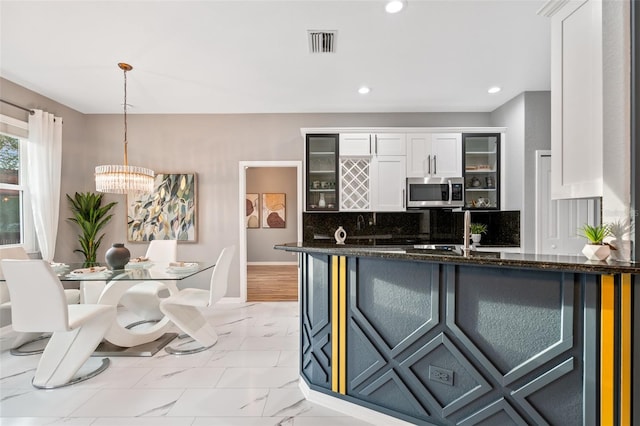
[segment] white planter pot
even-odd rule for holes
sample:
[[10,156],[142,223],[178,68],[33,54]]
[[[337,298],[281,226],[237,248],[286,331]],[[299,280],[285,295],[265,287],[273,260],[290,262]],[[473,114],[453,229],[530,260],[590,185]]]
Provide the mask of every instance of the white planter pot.
[[631,240],[624,240],[614,239],[608,242],[616,248],[616,250],[611,249],[610,255],[610,259],[615,260],[622,261],[626,261],[630,260],[631,246]]
[[482,234],[471,234],[471,238],[473,242],[473,243],[478,244],[480,242]]
[[586,244],[585,245],[582,250],[582,253],[590,260],[596,260],[601,261],[606,259],[610,254],[610,248],[608,245]]

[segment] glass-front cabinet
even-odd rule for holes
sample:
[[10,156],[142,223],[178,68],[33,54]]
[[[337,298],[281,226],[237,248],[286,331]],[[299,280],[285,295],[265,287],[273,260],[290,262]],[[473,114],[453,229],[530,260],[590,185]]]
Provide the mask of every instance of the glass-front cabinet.
[[306,192],[306,211],[338,211],[338,192],[339,188],[338,169],[338,148],[339,134],[306,134]]
[[465,208],[474,209],[500,209],[500,133],[468,134],[462,134],[463,149],[463,157],[465,192]]

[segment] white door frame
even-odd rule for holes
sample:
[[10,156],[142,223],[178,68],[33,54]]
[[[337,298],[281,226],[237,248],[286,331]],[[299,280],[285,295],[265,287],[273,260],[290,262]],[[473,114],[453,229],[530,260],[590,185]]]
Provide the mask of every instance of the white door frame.
[[[247,299],[247,236],[245,221],[245,214],[246,206],[245,202],[246,196],[246,169],[252,167],[296,168],[297,194],[297,204],[296,209],[298,218],[297,223],[297,241],[302,241],[302,221],[303,203],[302,180],[302,161],[239,161],[239,235],[240,301],[245,303]],[[286,243],[286,240],[281,243]]]

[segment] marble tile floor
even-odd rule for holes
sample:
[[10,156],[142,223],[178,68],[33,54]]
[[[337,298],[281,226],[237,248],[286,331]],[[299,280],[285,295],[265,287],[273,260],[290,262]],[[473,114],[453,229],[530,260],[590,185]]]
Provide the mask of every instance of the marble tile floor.
[[[209,316],[220,335],[218,343],[212,349],[196,354],[180,356],[170,355],[162,350],[152,357],[111,357],[112,364],[108,370],[95,378],[69,387],[52,390],[37,390],[30,385],[39,356],[12,356],[8,350],[14,334],[10,326],[0,328],[0,425],[5,426],[67,425],[78,426],[194,426],[217,425],[242,426],[356,426],[370,424],[305,400],[298,386],[298,355],[299,319],[297,302],[262,302],[237,304],[219,304]],[[90,363],[99,362],[98,358],[91,358]]]

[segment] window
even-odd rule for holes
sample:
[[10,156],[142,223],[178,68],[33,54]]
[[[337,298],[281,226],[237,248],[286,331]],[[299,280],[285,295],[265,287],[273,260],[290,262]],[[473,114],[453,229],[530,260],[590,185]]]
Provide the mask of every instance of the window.
[[[35,241],[35,235],[27,188],[26,175],[26,145],[25,140],[8,132],[0,134],[0,246],[9,245],[21,245],[29,252],[37,252],[37,245]],[[25,131],[28,124],[0,115],[0,124],[9,124],[9,127],[3,125],[2,130],[6,131],[15,128],[17,133]]]
[[20,177],[21,167],[20,140],[0,133],[0,245],[11,245],[23,243],[23,221],[21,220],[23,209],[23,189]]

